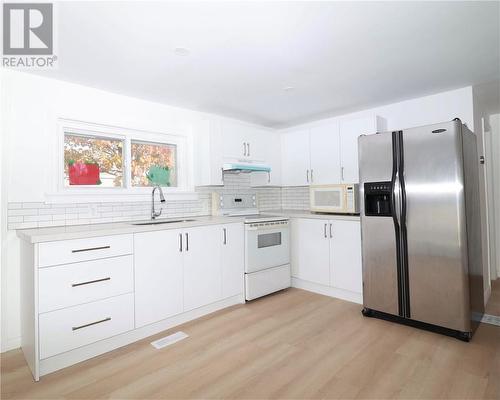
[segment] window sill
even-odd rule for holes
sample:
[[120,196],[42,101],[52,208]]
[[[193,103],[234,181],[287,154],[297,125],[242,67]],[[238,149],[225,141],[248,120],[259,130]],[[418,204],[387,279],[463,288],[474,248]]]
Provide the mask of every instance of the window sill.
[[[117,202],[143,202],[151,200],[151,190],[142,190],[139,192],[129,192],[101,193],[91,192],[87,193],[80,191],[76,192],[66,191],[68,192],[48,193],[45,194],[45,202],[49,204],[68,203],[94,203]],[[199,194],[193,191],[173,192],[164,191],[164,196],[167,202],[170,200],[172,201],[187,200],[199,200]]]

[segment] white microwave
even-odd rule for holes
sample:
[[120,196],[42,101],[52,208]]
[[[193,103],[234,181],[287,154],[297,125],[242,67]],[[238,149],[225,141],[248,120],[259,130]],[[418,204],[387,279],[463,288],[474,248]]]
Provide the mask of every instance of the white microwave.
[[310,185],[310,210],[313,212],[334,213],[345,214],[359,214],[359,184],[332,184],[328,185]]

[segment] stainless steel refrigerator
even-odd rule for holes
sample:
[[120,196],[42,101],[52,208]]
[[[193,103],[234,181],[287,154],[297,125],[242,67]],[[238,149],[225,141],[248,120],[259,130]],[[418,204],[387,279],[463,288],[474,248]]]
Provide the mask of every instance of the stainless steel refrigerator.
[[404,323],[469,340],[484,310],[483,276],[480,221],[478,160],[475,136],[459,119],[448,122],[391,132],[359,136],[359,154],[363,273],[363,314]]

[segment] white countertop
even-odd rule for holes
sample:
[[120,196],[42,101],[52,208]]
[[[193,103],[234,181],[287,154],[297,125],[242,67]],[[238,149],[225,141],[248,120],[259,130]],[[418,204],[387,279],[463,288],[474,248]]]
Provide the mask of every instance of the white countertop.
[[[114,235],[135,233],[173,229],[180,229],[201,226],[220,224],[244,222],[244,217],[200,216],[194,217],[184,217],[159,219],[156,221],[182,220],[183,222],[151,225],[133,225],[138,223],[151,221],[135,221],[115,223],[111,223],[80,225],[53,227],[30,229],[23,229],[17,230],[17,236],[21,239],[33,243],[85,238],[90,237]],[[191,219],[195,221],[184,222]]]
[[313,213],[309,211],[305,210],[291,210],[283,209],[281,210],[268,210],[260,212],[266,215],[279,215],[285,216],[291,218],[301,218],[337,220],[360,221],[360,215],[343,215],[339,214],[317,213]]

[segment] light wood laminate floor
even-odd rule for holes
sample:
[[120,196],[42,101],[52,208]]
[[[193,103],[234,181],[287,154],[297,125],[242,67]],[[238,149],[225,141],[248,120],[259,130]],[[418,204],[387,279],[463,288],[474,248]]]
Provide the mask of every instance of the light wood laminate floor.
[[[3,354],[1,358],[1,399],[20,398],[28,399],[45,398],[86,399],[97,398],[142,399],[225,398],[238,399],[374,398],[431,399],[445,398],[466,399],[500,399],[500,328],[482,324],[469,344],[455,339],[380,320],[361,317],[361,306],[297,289],[290,289],[244,305],[235,306],[161,334],[43,377],[39,383],[34,383],[19,349]],[[161,350],[155,350],[148,342],[178,330],[186,332],[191,337]]]

